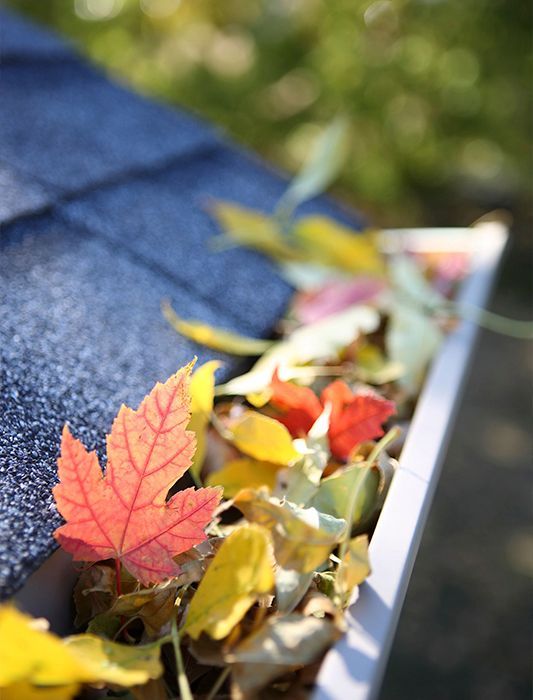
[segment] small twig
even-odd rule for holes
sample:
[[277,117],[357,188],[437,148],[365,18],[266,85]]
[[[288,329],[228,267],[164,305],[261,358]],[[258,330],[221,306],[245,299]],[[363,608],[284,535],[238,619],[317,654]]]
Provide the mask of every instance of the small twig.
[[211,424],[223,439],[229,441],[233,441],[234,433],[224,425],[222,421],[218,417],[214,410],[211,414]]
[[189,684],[185,671],[181,651],[179,634],[175,615],[173,615],[171,625],[171,637],[175,655],[177,671],[177,679],[181,700],[193,700],[193,696]]
[[[115,640],[119,639],[119,638],[125,631],[130,624],[132,622],[137,619],[140,619],[139,616],[135,616],[131,618],[130,618],[124,622],[115,634],[113,638]],[[121,622],[124,618],[124,616],[121,616]]]
[[208,695],[207,694],[206,700],[213,700],[227,678],[231,672],[231,668],[228,666],[221,672]]
[[382,452],[393,442],[401,435],[401,428],[398,426],[394,426],[386,434],[374,447],[370,453],[366,461],[370,466],[376,461],[381,452]]
[[[339,561],[337,569],[337,577],[343,565],[343,560],[349,545],[351,534],[355,508],[359,494],[364,486],[367,477],[370,472],[369,468],[366,474],[351,491],[349,496],[348,507],[346,513],[346,533],[339,547]],[[399,437],[401,430],[398,426],[394,426],[374,447],[366,460],[361,464],[362,468],[366,466],[371,468],[381,452],[385,450],[391,443]]]

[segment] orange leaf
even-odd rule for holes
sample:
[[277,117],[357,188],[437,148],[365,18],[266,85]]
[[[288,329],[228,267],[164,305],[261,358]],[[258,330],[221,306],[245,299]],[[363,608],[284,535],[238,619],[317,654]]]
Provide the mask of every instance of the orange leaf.
[[194,433],[186,430],[190,418],[189,365],[172,376],[164,385],[158,382],[136,411],[122,404],[107,440],[108,466],[104,477],[94,452],[89,453],[80,441],[73,438],[67,426],[63,430],[61,453],[58,463],[59,483],[53,490],[58,509],[67,522],[55,531],[56,540],[77,560],[94,561],[110,558],[119,559],[129,572],[145,585],[178,575],[180,570],[172,558],[206,539],[204,530],[221,498],[221,490],[216,488],[186,489],[165,501],[170,488],[190,466],[196,443]]
[[381,437],[384,433],[382,425],[396,411],[394,402],[389,401],[370,391],[360,392],[353,394],[347,384],[341,380],[336,380],[325,388],[321,395],[322,404],[330,402],[332,406],[332,411],[328,436],[332,453],[336,458],[347,459],[351,451],[358,445],[367,440]]
[[316,420],[322,412],[322,407],[318,398],[311,389],[280,380],[277,369],[273,375],[271,383],[272,394],[270,403],[277,408],[285,412],[276,418],[285,425],[293,437],[298,437],[302,435],[306,435]]
[[286,426],[293,437],[298,437],[307,433],[328,402],[332,406],[328,436],[332,454],[339,459],[346,460],[353,449],[362,442],[384,435],[382,425],[395,411],[395,404],[370,391],[354,394],[348,385],[342,380],[337,380],[328,385],[321,394],[320,400],[311,389],[280,380],[276,371],[273,376],[271,384],[272,396],[270,400],[271,404],[282,411],[281,415],[275,417]]

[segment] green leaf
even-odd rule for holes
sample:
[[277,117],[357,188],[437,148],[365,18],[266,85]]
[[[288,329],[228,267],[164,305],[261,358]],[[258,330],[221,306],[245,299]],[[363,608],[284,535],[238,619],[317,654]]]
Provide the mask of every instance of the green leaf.
[[338,517],[345,517],[347,510],[350,495],[353,489],[357,490],[355,505],[353,527],[357,528],[367,522],[377,506],[380,487],[380,472],[375,466],[361,465],[351,465],[321,481],[320,487],[311,502],[313,506],[322,512]]
[[327,406],[309,431],[307,438],[294,440],[293,444],[303,457],[283,473],[284,481],[284,490],[278,495],[285,496],[287,500],[299,506],[306,506],[318,489],[322,475],[328,463],[330,455],[328,437],[331,407]]
[[234,498],[234,505],[243,513],[247,520],[262,525],[271,531],[276,559],[279,565],[288,569],[294,569],[304,573],[313,571],[325,561],[332,550],[345,534],[345,520],[320,512],[315,507],[301,508],[287,501],[282,501],[273,497],[269,497],[268,492],[261,490],[244,489]]
[[297,207],[304,202],[324,192],[339,174],[345,161],[348,150],[349,121],[345,115],[338,115],[324,130],[315,145],[300,171],[294,178],[277,205],[277,214],[279,218],[288,218]]
[[414,394],[420,386],[426,367],[435,354],[442,340],[443,335],[432,318],[427,315],[445,303],[444,299],[426,280],[419,266],[407,256],[400,255],[393,258],[389,265],[389,272],[395,295],[390,310],[390,316],[385,339],[387,354],[392,361],[401,364],[404,371],[399,381],[407,391]]
[[286,569],[280,566],[275,572],[276,594],[276,600],[278,611],[283,614],[287,614],[293,611],[307,592],[315,574],[314,571],[303,573],[293,569]]

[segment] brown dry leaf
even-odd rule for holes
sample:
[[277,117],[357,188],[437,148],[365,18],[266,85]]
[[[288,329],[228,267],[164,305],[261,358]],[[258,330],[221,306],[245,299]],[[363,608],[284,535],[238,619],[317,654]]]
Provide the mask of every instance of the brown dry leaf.
[[322,618],[327,617],[333,621],[341,632],[346,631],[346,621],[343,612],[333,602],[329,596],[315,589],[311,589],[306,594],[299,607],[299,612],[308,617],[315,617]]
[[130,688],[131,695],[137,700],[168,700],[168,693],[163,679],[157,679],[155,680],[151,680],[144,685]]
[[350,540],[348,544],[348,548],[341,561],[336,578],[336,587],[347,604],[354,588],[364,581],[371,572],[368,554],[368,535],[361,535]]
[[75,627],[83,627],[95,616],[108,611],[112,605],[116,595],[115,571],[112,567],[100,564],[96,564],[89,567],[82,572],[74,588],[74,598],[76,609]]
[[345,521],[320,512],[314,508],[300,508],[289,502],[272,497],[264,490],[242,489],[234,499],[234,505],[245,515],[246,519],[269,528],[272,534],[276,558],[279,565],[287,569],[294,569],[302,573],[311,572],[324,562],[343,535],[345,528]]
[[339,633],[335,625],[331,620],[305,616],[297,612],[281,617],[270,617],[258,630],[243,641],[227,655],[227,661],[232,664],[232,673],[233,683],[238,694],[243,698],[250,698],[276,678],[285,673],[313,662],[338,638]]
[[109,613],[116,616],[135,617],[141,619],[149,639],[158,637],[162,629],[171,619],[177,587],[175,581],[171,581],[165,584],[123,595],[116,599]]

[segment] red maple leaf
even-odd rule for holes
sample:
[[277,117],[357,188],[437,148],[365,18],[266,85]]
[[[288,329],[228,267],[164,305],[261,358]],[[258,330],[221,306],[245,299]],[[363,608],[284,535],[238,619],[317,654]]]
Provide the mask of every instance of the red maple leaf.
[[384,432],[381,424],[396,412],[395,404],[370,391],[353,393],[344,381],[337,380],[328,385],[323,391],[319,399],[311,389],[280,380],[276,369],[271,384],[272,395],[269,403],[283,412],[276,418],[285,425],[293,437],[299,437],[307,434],[327,403],[331,404],[330,427],[328,433],[331,452],[336,457],[343,460],[348,459],[350,452],[362,442],[382,436]]
[[95,452],[90,452],[64,427],[58,469],[60,482],[53,490],[58,509],[67,522],[53,533],[60,545],[78,561],[96,561],[113,558],[122,563],[130,573],[144,585],[160,582],[179,573],[179,568],[172,558],[206,539],[204,530],[221,498],[221,490],[217,488],[186,489],[165,500],[170,488],[189,468],[196,444],[195,434],[186,430],[190,417],[189,381],[191,365],[175,373],[164,385],[158,382],[136,411],[122,404],[107,438],[107,469],[104,477]]

